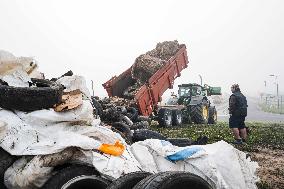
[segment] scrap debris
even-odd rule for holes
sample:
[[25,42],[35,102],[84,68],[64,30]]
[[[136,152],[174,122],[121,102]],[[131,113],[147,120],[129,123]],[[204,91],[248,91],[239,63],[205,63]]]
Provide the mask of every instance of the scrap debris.
[[82,94],[81,92],[78,88],[77,90],[71,91],[72,92],[63,93],[62,98],[62,103],[56,106],[54,109],[57,112],[59,112],[73,109],[83,104]]

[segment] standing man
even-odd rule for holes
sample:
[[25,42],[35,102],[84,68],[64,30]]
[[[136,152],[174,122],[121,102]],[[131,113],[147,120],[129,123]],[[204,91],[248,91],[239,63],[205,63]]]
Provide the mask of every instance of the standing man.
[[229,121],[229,126],[232,130],[235,140],[234,144],[241,144],[245,141],[247,137],[247,133],[245,123],[245,118],[247,115],[247,107],[248,107],[246,98],[241,92],[238,84],[235,84],[231,86],[232,95],[230,96],[229,103],[229,112],[230,116]]

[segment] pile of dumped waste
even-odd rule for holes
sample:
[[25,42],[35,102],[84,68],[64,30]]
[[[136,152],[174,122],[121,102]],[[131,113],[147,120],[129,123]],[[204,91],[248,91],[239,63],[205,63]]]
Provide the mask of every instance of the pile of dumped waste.
[[[201,145],[206,143],[206,138],[200,138],[197,142],[189,139],[169,139],[156,132],[148,130],[144,126],[150,127],[147,118],[138,115],[131,109],[123,109],[121,99],[109,99],[102,103],[96,104],[99,100],[95,97],[91,97],[83,77],[75,75],[69,72],[60,77],[51,80],[45,79],[41,73],[32,68],[26,67],[16,58],[8,61],[0,58],[1,81],[0,90],[0,188],[19,189],[41,188],[45,189],[60,188],[88,188],[124,188],[130,185],[139,189],[150,187],[185,188],[189,185],[200,186],[205,189],[214,188],[241,188],[256,189],[255,183],[257,179],[255,172],[257,164],[246,158],[246,154],[240,151],[223,141],[208,145]],[[121,109],[117,116],[118,121],[110,124],[101,121],[98,111],[107,111],[112,108]],[[145,122],[141,128],[132,122],[135,116],[139,123]],[[166,57],[168,53],[161,51]],[[30,62],[30,67],[35,63]],[[113,116],[111,111],[108,116]],[[109,107],[113,103],[117,105]]]
[[138,91],[140,87],[146,83],[161,67],[165,65],[170,58],[176,54],[176,53],[180,48],[180,46],[177,40],[173,41],[165,41],[157,44],[155,49],[148,51],[148,52],[137,57],[133,65],[132,64],[131,73],[132,77],[135,81],[135,83],[129,87],[124,92],[124,96],[127,98],[133,98]]

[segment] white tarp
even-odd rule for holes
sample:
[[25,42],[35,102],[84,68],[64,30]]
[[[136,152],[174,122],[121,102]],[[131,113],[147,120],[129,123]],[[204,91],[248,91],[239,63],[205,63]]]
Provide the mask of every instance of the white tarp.
[[[200,146],[180,147],[176,147],[165,141],[151,139],[136,143],[131,146],[131,151],[142,166],[143,170],[153,173],[167,171],[184,171],[193,173],[200,176],[209,182],[213,186],[219,189],[257,189],[255,183],[258,179],[255,175],[255,171],[258,166],[256,162],[252,162],[250,159],[246,159],[246,154],[236,149],[231,145],[223,141],[212,144]],[[173,162],[168,160],[169,156],[178,152],[180,152],[186,149],[195,149],[198,148],[202,149],[193,154],[185,159],[186,160]]]

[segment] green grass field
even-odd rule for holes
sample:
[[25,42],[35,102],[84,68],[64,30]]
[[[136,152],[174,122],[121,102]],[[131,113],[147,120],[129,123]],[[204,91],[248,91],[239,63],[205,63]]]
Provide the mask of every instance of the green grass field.
[[[172,138],[190,138],[194,140],[201,136],[207,136],[209,139],[209,143],[213,143],[218,141],[223,140],[227,142],[231,142],[235,140],[234,139],[228,126],[228,123],[224,122],[219,122],[214,125],[184,125],[178,128],[173,127],[171,128],[160,128],[157,126],[152,126],[151,129],[159,132],[167,137]],[[246,124],[250,129],[250,134],[247,141],[245,146],[241,146],[241,148],[248,147],[247,151],[250,151],[250,147],[253,150],[252,148],[260,146],[265,147],[269,147],[277,149],[284,149],[284,123],[266,123],[250,122],[246,122]]]

